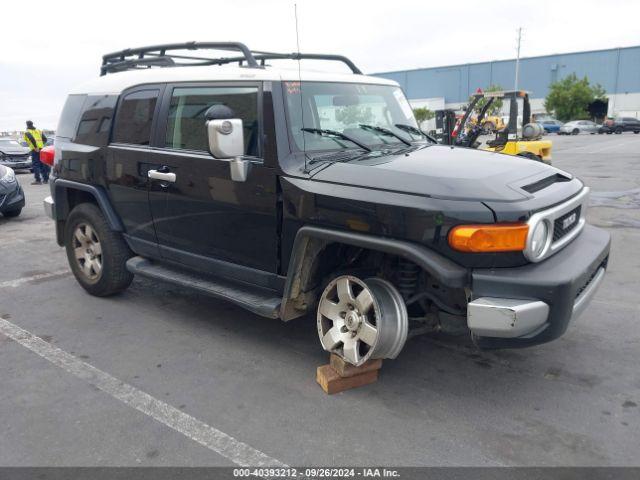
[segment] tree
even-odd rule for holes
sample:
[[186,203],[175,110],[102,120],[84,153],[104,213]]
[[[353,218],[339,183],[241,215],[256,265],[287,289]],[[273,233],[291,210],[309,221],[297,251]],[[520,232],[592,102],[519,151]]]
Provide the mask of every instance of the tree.
[[573,73],[560,81],[552,83],[549,88],[549,92],[545,100],[545,109],[549,112],[554,112],[557,119],[564,122],[579,119],[589,119],[589,114],[588,108],[590,104],[597,100],[606,101],[606,94],[602,86],[598,84],[594,85],[590,85],[587,77],[580,79]]
[[413,111],[415,118],[418,123],[418,125],[420,125],[425,121],[434,118],[435,114],[434,112],[425,107],[421,107],[413,109]]
[[[500,112],[504,101],[500,98],[496,98],[492,103],[484,116],[494,116]],[[488,98],[481,98],[477,103],[474,109],[475,114],[479,114],[489,100]],[[483,91],[488,92],[492,92],[501,91],[504,89],[499,85],[491,85]],[[470,96],[469,102],[473,101],[473,96]]]

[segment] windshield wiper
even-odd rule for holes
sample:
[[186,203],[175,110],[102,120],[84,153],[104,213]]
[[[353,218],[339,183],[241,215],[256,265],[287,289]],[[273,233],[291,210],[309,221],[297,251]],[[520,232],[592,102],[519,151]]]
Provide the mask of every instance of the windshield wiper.
[[373,132],[382,133],[380,134],[385,135],[388,137],[394,137],[396,138],[406,145],[410,147],[411,146],[411,142],[405,138],[403,138],[392,130],[390,130],[387,128],[381,127],[377,125],[367,125],[361,122],[360,127],[364,130],[370,130]]
[[315,128],[309,128],[305,127],[300,129],[305,132],[314,133],[324,136],[324,135],[328,135],[340,138],[351,142],[363,149],[369,152],[373,151],[369,146],[341,132],[335,130]]
[[364,124],[359,124],[359,127],[365,130],[368,130],[383,134],[383,135],[390,136],[394,137],[399,140],[407,146],[412,146],[411,142],[405,139],[399,135],[392,131],[386,128],[379,126],[375,126]]
[[435,143],[438,143],[436,139],[424,132],[420,129],[410,125],[406,124],[395,124],[396,127],[400,129],[409,133],[413,133],[413,134],[422,136]]

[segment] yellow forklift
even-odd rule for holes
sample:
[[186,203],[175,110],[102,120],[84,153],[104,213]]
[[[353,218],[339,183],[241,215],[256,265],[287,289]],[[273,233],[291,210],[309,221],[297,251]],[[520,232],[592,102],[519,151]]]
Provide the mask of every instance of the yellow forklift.
[[[519,91],[501,91],[485,92],[479,91],[473,95],[471,102],[467,108],[465,113],[456,126],[450,137],[452,145],[476,148],[512,155],[517,155],[551,164],[552,141],[543,140],[544,129],[538,123],[531,123],[531,112],[528,92],[517,90]],[[483,145],[478,141],[478,137],[485,132],[482,126],[486,113],[497,98],[509,102],[509,120],[505,127],[496,131],[495,138],[488,141]],[[475,122],[468,121],[478,102],[483,99],[488,99],[477,116]],[[522,117],[518,114],[522,103]],[[518,123],[521,118],[521,129],[518,128]]]

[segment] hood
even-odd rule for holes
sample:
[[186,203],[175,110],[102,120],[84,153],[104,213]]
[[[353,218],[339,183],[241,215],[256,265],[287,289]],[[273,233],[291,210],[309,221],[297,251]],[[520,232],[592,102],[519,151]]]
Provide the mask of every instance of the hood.
[[26,147],[20,146],[22,145],[15,146],[8,144],[0,144],[0,152],[4,153],[5,154],[25,154],[30,152],[28,148]]
[[321,170],[312,177],[315,180],[426,196],[439,199],[514,202],[533,197],[525,188],[546,178],[557,175],[566,176],[569,180],[570,175],[546,164],[521,157],[465,148],[434,145],[405,154],[373,158],[369,157],[363,160],[333,163]]

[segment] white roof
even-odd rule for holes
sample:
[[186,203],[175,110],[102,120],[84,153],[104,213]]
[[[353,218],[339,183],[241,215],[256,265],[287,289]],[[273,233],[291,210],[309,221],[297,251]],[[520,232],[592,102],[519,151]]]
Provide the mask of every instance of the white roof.
[[303,70],[267,67],[263,69],[228,66],[192,66],[188,67],[171,67],[140,69],[108,74],[78,86],[72,90],[70,94],[118,94],[128,88],[133,86],[154,83],[212,81],[299,81],[318,81],[373,84],[398,86],[397,82],[385,78],[362,75],[339,73],[318,72],[310,70]]

